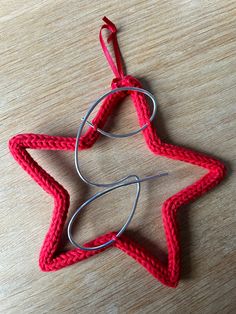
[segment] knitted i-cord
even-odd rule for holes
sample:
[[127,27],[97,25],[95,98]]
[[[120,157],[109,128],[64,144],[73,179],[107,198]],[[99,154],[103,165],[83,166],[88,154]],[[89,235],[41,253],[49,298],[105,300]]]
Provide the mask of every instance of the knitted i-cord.
[[[180,249],[179,234],[177,224],[177,214],[180,207],[199,197],[211,189],[223,179],[226,171],[225,166],[216,159],[192,150],[162,142],[158,136],[151,122],[143,132],[147,146],[154,154],[189,163],[207,169],[208,173],[195,182],[174,195],[165,201],[162,207],[162,214],[168,250],[168,261],[165,263],[156,258],[144,248],[124,234],[111,245],[120,249],[136,260],[157,279],[165,285],[172,287],[176,287],[178,283],[180,274]],[[54,198],[54,208],[50,225],[40,252],[39,265],[42,271],[54,271],[83,260],[105,250],[107,248],[97,251],[83,251],[79,249],[75,249],[62,253],[58,253],[59,246],[69,207],[69,195],[65,188],[46,172],[28,153],[27,149],[54,150],[75,150],[75,138],[53,136],[37,134],[20,134],[13,137],[9,142],[9,147],[13,156],[25,171],[48,193]],[[116,107],[126,96],[130,95],[137,111],[140,126],[149,122],[150,113],[145,96],[139,93],[122,91],[109,96],[105,99],[92,123],[97,127],[103,128],[108,118]],[[113,42],[116,60],[116,66],[111,58],[100,33],[100,40],[105,54],[112,69],[116,76],[111,85],[112,89],[124,86],[130,86],[141,87],[140,81],[131,76],[124,76],[121,64],[121,59],[116,37],[116,26],[104,17],[105,25],[100,29],[107,28],[112,32],[109,39]],[[80,141],[79,149],[87,149],[93,146],[100,135],[94,128],[89,128]],[[109,232],[86,244],[90,246],[97,246],[113,238],[116,232]]]

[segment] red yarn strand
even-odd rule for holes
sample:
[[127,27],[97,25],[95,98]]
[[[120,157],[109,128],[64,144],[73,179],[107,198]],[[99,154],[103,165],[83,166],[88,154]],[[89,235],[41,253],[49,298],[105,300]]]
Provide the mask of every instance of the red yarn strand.
[[[177,214],[182,205],[187,204],[204,194],[218,184],[223,178],[226,172],[226,168],[221,162],[214,158],[198,152],[175,145],[162,142],[158,136],[153,125],[150,123],[143,133],[147,146],[154,154],[185,162],[207,169],[208,173],[203,176],[195,182],[172,196],[165,201],[162,207],[162,214],[168,252],[168,262],[164,263],[154,256],[143,247],[124,234],[111,245],[123,251],[134,259],[157,279],[165,285],[172,287],[176,287],[179,281],[180,273],[180,247],[179,234],[177,220]],[[46,271],[55,271],[88,258],[105,250],[106,248],[96,251],[85,251],[78,249],[70,250],[64,253],[59,253],[59,246],[69,207],[70,200],[69,194],[64,187],[60,184],[41,167],[28,153],[28,149],[73,151],[75,148],[75,138],[61,137],[37,134],[19,134],[10,139],[9,144],[9,148],[14,158],[29,175],[49,194],[54,198],[54,208],[50,225],[40,252],[39,263],[41,270]],[[148,104],[144,95],[134,92],[126,92],[122,91],[109,96],[104,101],[92,122],[96,126],[102,128],[115,108],[125,96],[130,95],[135,106],[140,126],[147,122],[150,116]],[[107,58],[112,69],[116,76],[112,83],[112,88],[127,86],[141,87],[140,81],[131,76],[124,76],[118,56],[117,69],[109,54]],[[95,129],[89,128],[80,141],[79,149],[87,149],[93,146],[98,138],[99,134]],[[90,246],[97,246],[109,240],[114,237],[115,232],[110,232],[106,234],[98,237],[86,245]],[[116,39],[116,29],[113,24],[109,20],[105,18],[106,25],[101,28],[107,28],[112,31],[112,39],[115,51],[119,54],[118,45]],[[105,55],[107,51],[102,38],[101,42]]]

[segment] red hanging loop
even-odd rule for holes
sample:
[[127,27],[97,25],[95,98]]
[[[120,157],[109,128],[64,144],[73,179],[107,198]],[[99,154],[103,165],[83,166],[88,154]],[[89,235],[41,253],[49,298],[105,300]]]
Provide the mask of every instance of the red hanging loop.
[[[117,35],[117,29],[115,25],[106,17],[104,17],[103,20],[106,24],[103,25],[100,30],[99,37],[102,48],[105,56],[116,78],[123,78],[124,74],[122,66],[122,59],[121,54],[118,43],[116,33]],[[102,30],[104,29],[108,29],[111,33],[107,39],[107,43],[110,43],[112,40],[114,52],[115,53],[116,65],[114,62],[111,55],[108,50],[105,43],[102,34]]]

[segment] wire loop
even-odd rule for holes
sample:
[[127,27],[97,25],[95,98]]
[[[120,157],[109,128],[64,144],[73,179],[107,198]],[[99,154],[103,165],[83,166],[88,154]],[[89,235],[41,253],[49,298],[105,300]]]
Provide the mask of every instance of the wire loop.
[[71,243],[78,248],[82,250],[90,251],[93,250],[99,250],[104,248],[112,244],[115,240],[116,237],[117,238],[124,232],[130,223],[134,215],[137,205],[140,194],[140,183],[138,180],[138,176],[134,175],[130,175],[132,176],[127,177],[127,179],[133,177],[137,180],[136,184],[137,188],[136,189],[136,194],[131,211],[126,221],[119,231],[116,233],[115,237],[104,243],[98,246],[92,247],[83,246],[79,244],[73,239],[72,234],[72,228],[75,221],[75,220],[83,208],[85,207],[94,201],[98,198],[114,190],[125,186],[130,185],[130,183],[129,182],[125,182],[115,185],[114,186],[97,193],[90,198],[81,205],[75,212],[69,222],[67,231],[68,237]]

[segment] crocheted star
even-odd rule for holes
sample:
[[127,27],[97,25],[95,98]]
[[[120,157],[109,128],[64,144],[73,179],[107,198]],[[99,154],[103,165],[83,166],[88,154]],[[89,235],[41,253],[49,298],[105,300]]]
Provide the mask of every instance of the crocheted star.
[[[217,160],[201,153],[185,148],[162,142],[158,136],[152,124],[150,124],[143,132],[148,148],[155,154],[193,164],[208,170],[208,173],[192,184],[166,200],[162,207],[162,214],[168,250],[168,263],[163,263],[157,258],[153,257],[146,249],[132,240],[125,234],[119,238],[111,245],[120,249],[132,257],[151,273],[157,279],[164,284],[171,287],[176,287],[178,283],[180,274],[180,246],[177,222],[177,213],[180,207],[199,197],[211,189],[221,181],[225,173],[225,168],[223,164]],[[40,268],[44,271],[54,271],[83,260],[101,252],[107,248],[97,251],[83,251],[79,249],[70,250],[64,253],[58,253],[58,248],[66,220],[69,207],[69,195],[65,188],[60,184],[41,167],[28,153],[27,149],[54,150],[74,150],[75,146],[75,138],[60,137],[36,134],[20,134],[12,138],[9,142],[9,147],[12,154],[16,160],[29,175],[48,193],[54,198],[54,208],[50,226],[45,238],[40,254],[39,262]],[[102,128],[116,106],[124,97],[130,94],[138,114],[139,122],[141,126],[148,122],[150,114],[147,102],[144,96],[135,92],[125,92],[121,91],[108,97],[103,103],[93,121],[94,126]],[[79,149],[85,149],[90,148],[95,142],[100,135],[94,128],[89,128],[87,132],[81,139]],[[130,76],[124,76],[126,77],[113,79],[112,88],[124,86],[131,86],[142,87],[138,80]],[[115,232],[110,232],[86,244],[90,246],[97,246],[109,240],[114,236]]]

